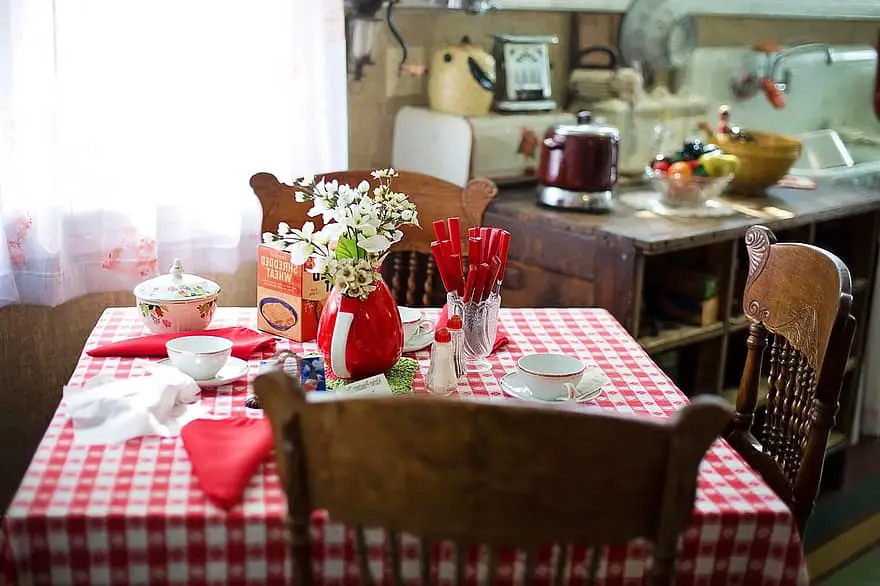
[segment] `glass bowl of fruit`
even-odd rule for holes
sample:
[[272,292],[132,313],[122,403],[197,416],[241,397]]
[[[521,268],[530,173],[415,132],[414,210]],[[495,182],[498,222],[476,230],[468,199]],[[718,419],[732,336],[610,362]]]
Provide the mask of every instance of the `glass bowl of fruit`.
[[715,145],[704,145],[698,138],[684,143],[683,148],[670,155],[658,154],[646,170],[647,175],[651,184],[661,196],[662,203],[671,207],[684,207],[703,206],[723,193],[733,179],[740,166],[738,157],[724,153]]

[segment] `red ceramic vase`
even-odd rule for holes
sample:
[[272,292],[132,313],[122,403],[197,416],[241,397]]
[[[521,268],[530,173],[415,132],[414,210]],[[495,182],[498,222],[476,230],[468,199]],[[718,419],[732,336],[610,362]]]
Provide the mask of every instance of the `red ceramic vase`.
[[338,378],[358,380],[386,372],[401,358],[403,345],[403,330],[398,310],[394,299],[384,280],[379,280],[377,289],[364,301],[344,296],[335,286],[331,291],[323,308],[318,328],[317,343],[325,363]]

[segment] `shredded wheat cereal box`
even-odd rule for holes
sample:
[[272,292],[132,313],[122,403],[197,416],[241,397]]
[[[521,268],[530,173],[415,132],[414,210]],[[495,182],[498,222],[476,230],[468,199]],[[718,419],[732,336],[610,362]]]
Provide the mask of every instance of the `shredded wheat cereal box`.
[[296,266],[291,263],[289,253],[259,244],[258,253],[257,280],[257,324],[259,330],[296,341],[310,341],[316,338],[318,324],[323,306],[331,285],[319,275],[308,272],[306,266]]

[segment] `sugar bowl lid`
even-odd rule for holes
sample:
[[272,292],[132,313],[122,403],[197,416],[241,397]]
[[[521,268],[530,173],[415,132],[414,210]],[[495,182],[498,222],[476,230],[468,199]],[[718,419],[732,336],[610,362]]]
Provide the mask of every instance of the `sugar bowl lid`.
[[213,297],[220,293],[220,286],[215,282],[193,275],[183,273],[183,267],[179,259],[175,259],[168,274],[162,275],[143,282],[134,288],[134,294],[138,299],[148,301],[176,302]]

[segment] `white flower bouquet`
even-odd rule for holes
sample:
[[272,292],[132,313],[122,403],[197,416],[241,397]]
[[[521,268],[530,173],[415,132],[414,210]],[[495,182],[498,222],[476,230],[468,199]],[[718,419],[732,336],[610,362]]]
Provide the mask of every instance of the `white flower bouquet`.
[[295,180],[296,198],[298,202],[312,202],[313,206],[307,215],[321,218],[324,226],[317,232],[314,222],[306,222],[301,229],[293,229],[287,223],[280,222],[277,233],[265,232],[262,238],[266,244],[290,253],[292,263],[298,266],[307,265],[310,272],[321,274],[344,295],[364,300],[376,289],[381,278],[380,267],[391,246],[403,238],[401,227],[407,225],[419,226],[416,208],[406,194],[393,192],[392,181],[397,175],[394,169],[374,170],[371,175],[376,181],[375,187],[365,180],[355,187],[333,181],[315,181],[314,177]]

